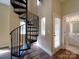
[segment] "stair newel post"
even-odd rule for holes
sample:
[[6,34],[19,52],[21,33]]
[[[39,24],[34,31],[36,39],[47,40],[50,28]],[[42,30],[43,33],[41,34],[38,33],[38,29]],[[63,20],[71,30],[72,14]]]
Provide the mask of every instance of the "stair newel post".
[[18,48],[19,46],[18,47],[19,41],[19,34],[18,36],[19,31],[18,33],[19,29],[17,29],[17,51],[20,49]]
[[[10,32],[11,38],[11,59],[12,59],[12,48],[13,50],[12,43],[12,36]],[[10,0],[11,5],[12,4],[12,0]]]
[[20,41],[21,37],[20,36],[20,27],[19,30],[19,57],[20,55]]
[[[22,37],[21,40],[22,38],[22,44],[20,45],[23,45],[24,39],[22,34],[21,33]],[[23,34],[23,29],[25,29],[23,27],[25,26],[23,26],[21,31],[22,31]],[[23,47],[22,48],[23,50]]]
[[[30,35],[29,33],[30,37],[30,38],[29,38],[31,42],[31,26],[32,25],[28,25],[30,26]],[[31,20],[30,19],[30,24],[31,24]]]
[[12,56],[13,48],[12,45],[13,47],[12,42],[12,34],[11,37],[11,59],[12,59]]
[[25,37],[26,35],[25,39],[26,38],[25,40],[27,44],[27,29],[28,17],[28,0],[26,0],[26,19],[25,24],[26,28],[26,32]]

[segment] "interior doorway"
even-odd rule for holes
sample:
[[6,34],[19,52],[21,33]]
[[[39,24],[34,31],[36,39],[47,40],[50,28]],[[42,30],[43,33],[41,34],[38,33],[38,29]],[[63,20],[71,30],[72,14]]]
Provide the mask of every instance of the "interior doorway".
[[72,15],[64,17],[63,22],[62,26],[63,24],[62,28],[64,29],[62,30],[63,34],[62,35],[64,44],[63,45],[64,48],[71,51],[75,53],[78,53],[79,51],[79,15]]

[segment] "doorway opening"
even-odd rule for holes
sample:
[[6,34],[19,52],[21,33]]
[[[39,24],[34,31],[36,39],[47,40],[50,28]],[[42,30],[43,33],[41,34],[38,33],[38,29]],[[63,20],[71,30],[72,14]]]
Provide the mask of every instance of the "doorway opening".
[[79,53],[79,15],[72,15],[64,17],[62,24],[63,25],[62,28],[62,36],[64,44],[63,45],[64,48],[73,52],[79,54],[78,51]]

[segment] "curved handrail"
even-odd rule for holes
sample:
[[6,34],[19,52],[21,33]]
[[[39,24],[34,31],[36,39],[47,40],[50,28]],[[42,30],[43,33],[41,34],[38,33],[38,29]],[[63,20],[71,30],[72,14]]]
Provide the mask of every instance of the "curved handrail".
[[17,27],[10,32],[10,34],[16,30],[17,29],[25,25],[25,24],[22,25]]

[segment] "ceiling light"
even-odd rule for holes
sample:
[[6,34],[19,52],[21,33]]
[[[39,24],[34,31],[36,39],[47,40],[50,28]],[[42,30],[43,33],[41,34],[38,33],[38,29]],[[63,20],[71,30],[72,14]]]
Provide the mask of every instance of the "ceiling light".
[[37,6],[40,6],[40,2],[41,4],[40,0],[37,0]]

